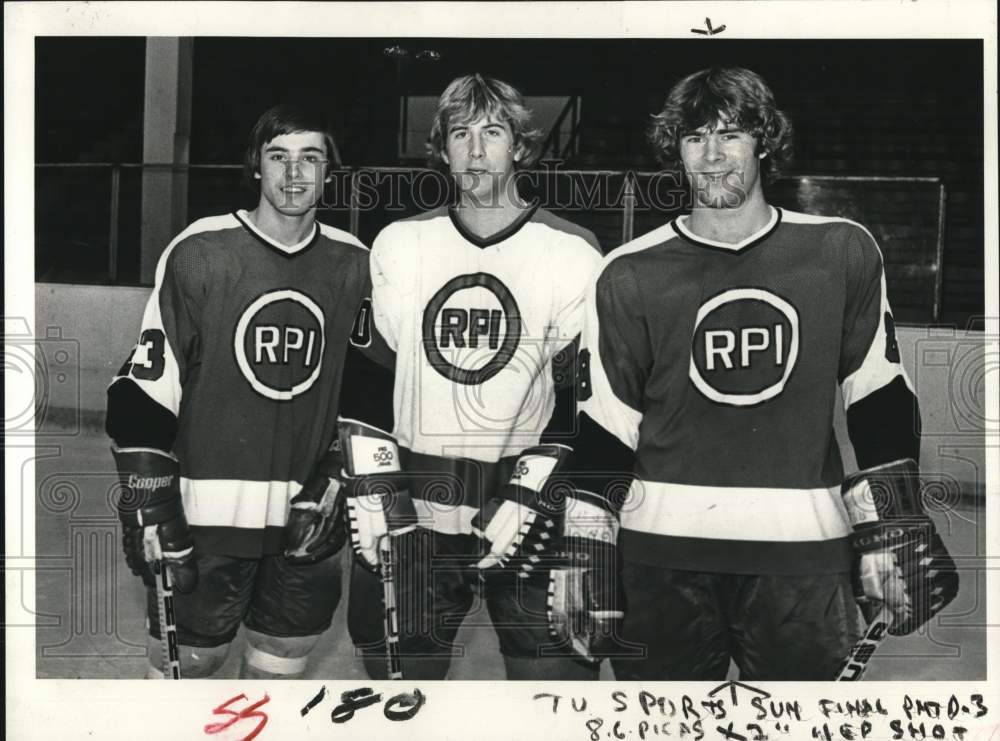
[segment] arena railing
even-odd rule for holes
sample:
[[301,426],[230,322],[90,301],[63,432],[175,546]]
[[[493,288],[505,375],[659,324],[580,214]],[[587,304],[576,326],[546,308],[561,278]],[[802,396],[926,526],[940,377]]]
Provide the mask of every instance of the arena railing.
[[[193,219],[255,206],[257,194],[243,182],[241,165],[88,162],[36,164],[35,197],[36,237],[36,280],[46,282],[144,285],[139,276],[143,181],[153,174],[173,176],[185,198],[176,232]],[[921,177],[815,175],[794,174],[768,185],[768,200],[784,208],[857,220],[871,230],[882,247],[893,302],[901,322],[936,322],[941,310],[946,191],[940,179]],[[545,161],[535,170],[519,173],[519,188],[529,197],[540,200],[543,206],[594,232],[607,252],[683,212],[690,197],[678,172],[605,169],[562,169],[558,161]],[[441,175],[422,168],[370,166],[339,169],[324,194],[318,218],[351,232],[368,244],[379,230],[390,222],[439,204]]]

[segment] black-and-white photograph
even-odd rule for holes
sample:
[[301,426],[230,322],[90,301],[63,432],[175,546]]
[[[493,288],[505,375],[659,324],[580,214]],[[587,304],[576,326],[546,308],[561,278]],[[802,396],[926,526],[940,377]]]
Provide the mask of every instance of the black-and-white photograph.
[[[995,497],[998,357],[996,310],[996,99],[996,12],[985,33],[891,33],[892,8],[915,15],[930,9],[883,2],[888,33],[813,34],[746,27],[753,5],[777,19],[800,3],[689,3],[664,4],[662,37],[627,27],[539,35],[435,32],[424,3],[374,5],[401,15],[385,32],[306,28],[300,36],[267,28],[283,4],[262,4],[259,31],[220,32],[218,19],[180,35],[122,31],[93,8],[96,33],[35,33],[29,42],[30,174],[19,200],[33,215],[27,240],[7,241],[8,289],[26,297],[33,314],[5,308],[5,370],[29,393],[7,394],[7,523],[32,535],[7,542],[8,640],[34,644],[19,671],[36,685],[51,680],[209,680],[189,732],[233,739],[328,737],[357,713],[372,733],[441,738],[987,738],[996,726],[989,657],[987,501]],[[521,704],[549,726],[497,712],[477,734],[438,716],[445,698],[510,692],[527,681]],[[776,703],[781,683],[864,681],[900,688],[880,694],[831,689],[823,701]],[[592,7],[545,5],[552,18],[578,12],[573,29],[606,19]],[[481,6],[479,14],[538,13],[543,3]],[[106,684],[148,699],[149,682]],[[733,728],[739,686],[751,722]],[[12,738],[50,738],[42,728],[20,724]],[[710,683],[682,696],[657,683]],[[434,14],[463,14],[459,5],[434,5]],[[920,682],[941,683],[918,702]],[[195,16],[211,4],[180,4]]]

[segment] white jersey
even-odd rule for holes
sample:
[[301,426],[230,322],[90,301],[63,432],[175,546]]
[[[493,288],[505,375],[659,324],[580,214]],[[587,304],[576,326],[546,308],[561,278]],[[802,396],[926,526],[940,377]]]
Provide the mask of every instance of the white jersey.
[[[457,470],[447,461],[483,462],[482,470],[537,443],[556,406],[552,365],[582,331],[584,291],[602,256],[591,233],[535,207],[494,237],[483,240],[468,232],[449,209],[440,209],[387,226],[377,237],[371,253],[374,327],[395,354],[395,377],[393,395],[394,435],[421,470]],[[478,507],[480,496],[457,487],[442,495],[438,486],[432,514],[435,529],[447,532],[469,532],[468,524]],[[414,498],[422,499],[418,486]]]

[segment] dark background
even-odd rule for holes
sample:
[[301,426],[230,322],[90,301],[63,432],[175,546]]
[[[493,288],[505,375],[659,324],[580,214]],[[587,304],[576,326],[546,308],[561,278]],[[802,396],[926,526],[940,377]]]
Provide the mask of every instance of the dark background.
[[[941,322],[963,326],[984,312],[983,263],[983,54],[981,41],[819,40],[775,41],[675,40],[312,39],[199,38],[194,41],[191,164],[239,164],[250,125],[265,108],[280,101],[310,101],[328,114],[348,165],[398,165],[399,95],[437,95],[455,75],[477,71],[506,79],[527,95],[578,95],[582,103],[579,153],[565,167],[657,169],[644,135],[650,114],[657,110],[667,89],[681,76],[710,65],[735,64],[753,69],[766,79],[796,126],[795,155],[789,173],[815,175],[933,176],[941,178],[947,189]],[[36,163],[141,162],[145,38],[41,38],[36,41]],[[55,172],[42,168],[35,178],[40,257],[35,271],[40,279],[72,280],[73,270],[87,282],[87,239],[72,234],[107,233],[107,171]],[[123,251],[137,238],[138,173],[122,177]],[[77,248],[80,257],[58,276],[46,275],[46,258]],[[203,215],[199,184],[192,175],[190,218]],[[253,205],[249,192],[232,190],[230,207]],[[395,45],[411,53],[405,58],[387,56],[383,50]],[[437,62],[415,58],[423,49],[437,52]]]

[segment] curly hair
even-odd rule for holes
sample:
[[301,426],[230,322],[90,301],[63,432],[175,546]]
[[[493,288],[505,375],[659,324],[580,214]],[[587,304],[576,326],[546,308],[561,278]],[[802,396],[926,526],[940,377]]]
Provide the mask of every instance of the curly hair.
[[517,89],[505,82],[479,74],[460,76],[453,80],[440,96],[431,131],[426,146],[430,166],[448,172],[448,167],[444,160],[448,132],[451,125],[470,123],[485,117],[508,123],[513,133],[515,146],[520,148],[522,153],[518,167],[529,167],[538,157],[543,133],[540,129],[532,128],[532,111],[526,106],[522,95]]
[[761,160],[761,172],[766,181],[773,180],[790,159],[792,152],[792,125],[787,115],[776,106],[773,93],[765,81],[756,72],[740,67],[714,67],[696,72],[679,81],[669,92],[662,110],[652,117],[649,138],[663,166],[674,169],[682,168],[679,147],[681,136],[704,126],[717,126],[723,122],[741,128],[756,139],[759,151],[769,155]]
[[256,188],[254,174],[259,173],[261,164],[260,159],[262,147],[279,136],[292,133],[315,132],[322,134],[327,151],[328,171],[341,168],[341,161],[338,148],[328,126],[319,115],[312,111],[290,104],[278,104],[265,111],[256,122],[250,133],[243,163],[243,174],[248,184]]

